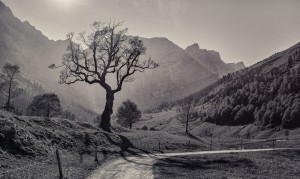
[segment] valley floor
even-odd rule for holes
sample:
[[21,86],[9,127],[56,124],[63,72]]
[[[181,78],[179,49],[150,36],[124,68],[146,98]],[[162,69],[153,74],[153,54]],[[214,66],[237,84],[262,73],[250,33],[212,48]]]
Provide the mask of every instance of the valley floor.
[[[0,178],[58,178],[58,168],[55,150],[58,147],[60,155],[64,177],[71,178],[84,178],[90,175],[93,171],[99,167],[105,166],[116,159],[127,159],[131,157],[152,153],[161,153],[217,150],[236,149],[287,147],[300,148],[300,143],[298,139],[299,133],[299,129],[290,132],[290,139],[285,141],[281,131],[277,132],[267,131],[265,136],[277,136],[279,140],[274,141],[272,138],[247,138],[243,136],[237,137],[231,134],[234,128],[238,129],[240,128],[247,129],[247,127],[214,126],[213,124],[205,124],[201,127],[193,127],[190,134],[183,133],[182,124],[169,126],[177,121],[165,120],[170,123],[163,123],[158,117],[147,123],[149,130],[130,130],[119,127],[114,128],[115,133],[107,133],[98,129],[95,125],[79,122],[56,118],[49,118],[17,116],[4,112],[0,112]],[[280,171],[275,167],[282,167],[293,176],[299,175],[299,170],[294,167],[299,166],[299,151],[291,152],[282,152],[266,152],[259,154],[222,154],[206,156],[192,157],[169,157],[156,160],[153,164],[154,178],[161,178],[172,177],[186,173],[191,173],[191,175],[200,176],[199,172],[213,178],[215,173],[217,177],[224,175],[228,177],[233,176],[242,176],[243,173],[248,172],[254,176],[274,176],[269,172],[273,170]],[[220,136],[214,136],[219,131],[227,131],[228,135]],[[97,154],[99,162],[95,162],[95,147],[97,143]],[[208,128],[210,133],[205,132],[204,127]],[[80,154],[85,151],[83,155],[82,160]],[[279,174],[274,175],[275,179]],[[90,143],[87,148],[86,143]],[[152,124],[153,129],[150,128]]]

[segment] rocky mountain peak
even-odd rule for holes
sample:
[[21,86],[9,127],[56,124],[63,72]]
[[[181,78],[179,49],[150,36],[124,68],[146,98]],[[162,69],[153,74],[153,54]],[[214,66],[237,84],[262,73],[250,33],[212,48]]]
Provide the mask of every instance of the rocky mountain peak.
[[195,43],[191,45],[187,47],[186,46],[186,50],[199,50],[200,48],[198,43]]
[[186,53],[194,59],[203,66],[207,68],[209,70],[214,73],[217,73],[219,76],[220,77],[227,74],[243,68],[245,67],[244,64],[226,64],[221,58],[219,52],[213,50],[201,49],[197,43],[195,43],[190,46],[189,46],[185,49]]
[[193,54],[194,56],[198,54],[199,54],[200,50],[200,48],[198,44],[199,43],[195,43],[191,45],[187,47],[186,47],[185,51],[190,54]]
[[185,51],[189,54],[195,57],[200,56],[205,56],[210,55],[216,57],[214,58],[219,58],[221,60],[219,52],[212,50],[202,49],[200,48],[198,43],[195,43],[191,45],[187,47],[186,47]]

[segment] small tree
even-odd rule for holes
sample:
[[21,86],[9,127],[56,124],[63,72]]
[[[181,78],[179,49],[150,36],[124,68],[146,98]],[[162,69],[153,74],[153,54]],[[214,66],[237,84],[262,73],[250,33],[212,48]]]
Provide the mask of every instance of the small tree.
[[14,65],[10,63],[6,63],[3,69],[3,74],[0,75],[0,92],[6,99],[6,103],[4,107],[5,109],[9,111],[15,107],[12,107],[11,105],[11,101],[16,97],[20,95],[22,91],[23,90],[18,87],[18,84],[15,79],[17,74],[21,71],[19,71],[19,67],[18,65]]
[[293,60],[291,56],[289,56],[288,59],[288,68],[292,68],[293,64]]
[[88,148],[92,143],[90,135],[86,132],[85,134],[84,141],[84,143],[87,151]]
[[137,122],[141,117],[141,111],[139,111],[136,104],[129,100],[126,101],[125,100],[119,108],[118,107],[117,118],[117,123],[118,123],[122,126],[132,128],[133,123]]
[[290,134],[289,130],[286,130],[285,132],[285,136],[286,140],[289,140],[289,134]]
[[177,110],[178,117],[177,118],[180,122],[185,123],[186,128],[185,132],[188,133],[188,128],[189,122],[191,122],[197,119],[195,113],[195,103],[193,97],[187,97],[180,103],[176,110]]
[[52,93],[53,94],[44,94],[35,96],[33,100],[29,106],[28,105],[27,111],[28,115],[40,116],[49,117],[53,117],[58,116],[61,114],[62,110],[59,98],[58,99],[57,95]]
[[75,116],[75,115],[68,110],[64,110],[61,114],[61,117],[67,119],[74,121],[76,117]]

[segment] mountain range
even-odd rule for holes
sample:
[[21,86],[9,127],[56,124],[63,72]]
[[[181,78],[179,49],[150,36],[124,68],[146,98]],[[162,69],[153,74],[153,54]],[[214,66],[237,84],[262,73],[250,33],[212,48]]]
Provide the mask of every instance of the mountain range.
[[[140,37],[143,41],[147,49],[145,58],[151,58],[159,64],[159,67],[134,76],[135,81],[126,84],[120,94],[117,94],[115,105],[116,107],[124,100],[129,98],[138,104],[139,108],[144,109],[149,109],[165,101],[175,100],[191,94],[205,87],[227,74],[245,68],[243,62],[226,64],[222,61],[218,52],[210,50],[201,49],[195,44],[183,49],[166,38],[144,38]],[[23,22],[13,15],[12,11],[2,2],[0,3],[0,68],[7,62],[12,62],[18,64],[21,68],[23,79],[27,79],[28,84],[39,84],[42,88],[44,92],[52,92],[57,93],[62,100],[66,108],[70,108],[75,113],[82,109],[85,111],[94,111],[101,112],[104,101],[105,94],[101,87],[96,85],[92,86],[82,83],[71,85],[59,85],[57,82],[59,78],[59,69],[55,70],[47,68],[51,64],[60,64],[63,55],[68,45],[68,40],[49,40],[43,33],[38,30],[27,21]],[[33,90],[31,96],[37,95]],[[25,108],[25,106],[20,106],[20,108]]]

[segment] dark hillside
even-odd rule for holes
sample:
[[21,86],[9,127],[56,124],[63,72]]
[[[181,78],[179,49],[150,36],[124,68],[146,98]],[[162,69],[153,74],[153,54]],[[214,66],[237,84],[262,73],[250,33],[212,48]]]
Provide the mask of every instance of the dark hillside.
[[69,120],[58,118],[29,117],[23,116],[17,116],[0,110],[0,149],[6,153],[17,155],[33,156],[46,155],[50,154],[56,147],[74,152],[78,152],[85,148],[86,135],[88,135],[93,146],[95,142],[100,146],[106,146],[115,150],[117,150],[118,146],[113,146],[107,137],[114,138],[113,140],[117,140],[116,144],[121,144],[121,141],[117,134],[107,134],[98,129],[97,127],[88,123],[78,122],[74,122]]

